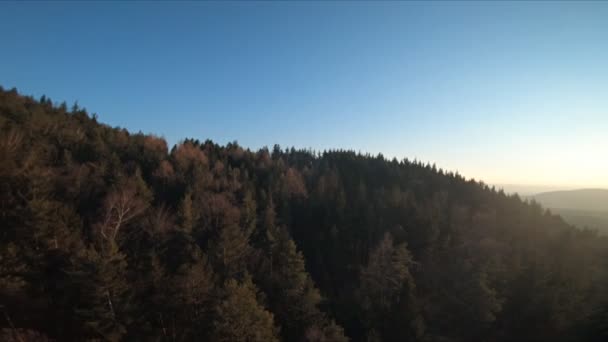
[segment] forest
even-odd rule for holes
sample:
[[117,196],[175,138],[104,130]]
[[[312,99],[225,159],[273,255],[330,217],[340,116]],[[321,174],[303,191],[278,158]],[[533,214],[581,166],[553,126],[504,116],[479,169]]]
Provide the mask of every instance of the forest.
[[234,142],[221,146],[209,140],[185,139],[171,148],[162,137],[129,131],[98,122],[98,116],[78,107],[55,102],[44,96],[38,99],[0,88],[0,341],[280,341],[337,342],[424,341],[608,341],[608,238],[590,229],[577,229],[534,201],[507,194],[474,179],[415,160],[399,160],[345,150],[316,151],[274,146],[253,151]]

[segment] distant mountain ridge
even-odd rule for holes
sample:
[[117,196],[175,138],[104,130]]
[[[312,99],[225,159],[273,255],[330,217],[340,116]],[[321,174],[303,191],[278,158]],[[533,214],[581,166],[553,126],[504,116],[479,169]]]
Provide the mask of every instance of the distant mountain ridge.
[[547,208],[564,209],[571,209],[587,211],[608,211],[608,189],[601,189],[583,189],[563,191],[554,191],[541,193],[528,197],[534,199]]
[[608,189],[577,189],[579,190],[557,191],[546,192],[531,196],[526,196],[526,198],[535,200],[553,212],[560,215],[569,223],[581,228],[585,227],[598,230],[601,234],[608,234]]

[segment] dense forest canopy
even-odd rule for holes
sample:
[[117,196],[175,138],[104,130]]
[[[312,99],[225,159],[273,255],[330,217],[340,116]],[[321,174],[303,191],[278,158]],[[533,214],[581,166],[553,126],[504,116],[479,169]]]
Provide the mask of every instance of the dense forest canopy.
[[340,150],[321,152],[279,148],[252,151],[232,142],[222,147],[210,141],[186,139],[169,150],[165,139],[106,126],[77,106],[57,105],[44,96],[38,100],[18,94],[16,90],[0,90],[0,340],[29,341],[62,340],[195,341],[608,341],[608,240],[593,231],[576,229],[539,205],[495,190],[480,182],[415,161],[392,159]]

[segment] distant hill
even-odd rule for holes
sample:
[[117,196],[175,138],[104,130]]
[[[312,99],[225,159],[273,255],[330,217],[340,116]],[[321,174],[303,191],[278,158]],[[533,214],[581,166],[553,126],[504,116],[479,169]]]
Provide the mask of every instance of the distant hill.
[[541,203],[544,206],[550,208],[569,209],[573,209],[589,211],[608,211],[608,189],[579,189],[581,190],[558,191],[546,192],[534,195],[530,197]]
[[562,216],[565,220],[574,225],[581,227],[587,227],[597,229],[601,232],[608,233],[608,189],[580,189],[578,190],[546,192],[527,197],[530,199],[534,199],[545,207],[551,209],[551,211]]
[[525,197],[523,198],[533,196],[537,194],[576,189],[576,187],[564,187],[544,185],[513,184],[497,183],[495,184],[490,184],[494,186],[498,189],[501,189],[505,192],[509,194],[517,193],[520,196]]
[[568,223],[572,224],[581,228],[586,227],[597,230],[604,235],[608,235],[608,211],[588,211],[573,209],[564,209],[554,208],[550,210],[554,213],[558,214],[564,218]]

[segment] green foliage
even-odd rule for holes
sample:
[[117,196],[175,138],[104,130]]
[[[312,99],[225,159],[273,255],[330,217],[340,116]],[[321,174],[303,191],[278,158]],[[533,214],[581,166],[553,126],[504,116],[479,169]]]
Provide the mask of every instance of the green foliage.
[[413,280],[409,268],[412,262],[410,253],[404,244],[397,246],[393,246],[393,239],[389,233],[386,233],[376,248],[372,251],[367,266],[362,269],[361,274],[361,294],[363,303],[363,307],[368,307],[377,306],[380,310],[389,308],[399,300],[400,294],[404,287],[409,287],[413,288]]
[[240,284],[234,279],[228,280],[224,285],[223,294],[222,298],[216,307],[216,318],[214,321],[214,332],[212,338],[213,341],[237,342],[267,342],[278,341],[278,329],[274,326],[273,315],[260,306],[256,298],[256,288],[248,277],[244,283]]
[[358,292],[360,307],[362,311],[362,322],[367,323],[371,335],[368,334],[368,339],[377,339],[380,331],[386,340],[392,340],[400,338],[419,337],[422,333],[422,327],[416,325],[418,317],[414,291],[415,287],[414,280],[410,272],[413,262],[410,252],[404,242],[396,246],[390,233],[385,233],[383,238],[371,253],[367,265],[362,268],[360,278],[360,288]]
[[79,295],[74,310],[75,317],[83,323],[85,332],[91,337],[100,338],[107,340],[119,340],[126,332],[126,328],[131,318],[129,286],[126,280],[127,264],[124,254],[120,252],[115,242],[111,241],[99,251],[93,250],[86,251],[77,270],[69,272],[73,281],[72,285]]

